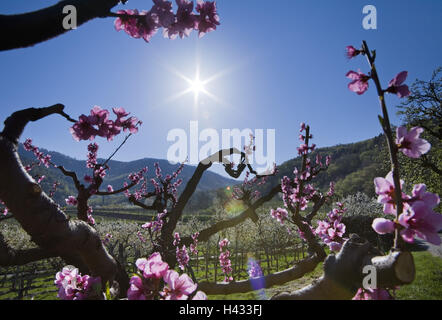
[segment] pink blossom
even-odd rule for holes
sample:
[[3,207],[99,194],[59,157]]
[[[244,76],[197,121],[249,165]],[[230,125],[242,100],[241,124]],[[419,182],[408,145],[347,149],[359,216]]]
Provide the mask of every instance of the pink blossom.
[[424,202],[428,207],[432,209],[437,206],[440,202],[440,199],[438,195],[426,191],[426,185],[424,184],[416,184],[418,185],[414,185],[412,192],[412,198],[408,201],[414,201],[419,200]]
[[78,269],[72,266],[67,266],[62,269],[62,271],[56,274],[56,278],[54,282],[58,289],[58,297],[64,300],[73,300],[96,299],[102,299],[101,292],[101,281],[100,277],[91,277],[88,275],[80,276]]
[[353,71],[349,71],[346,75],[346,77],[352,80],[354,80],[348,84],[348,88],[359,95],[363,94],[368,88],[368,81],[370,77],[359,71],[357,72]]
[[130,286],[127,292],[128,301],[129,300],[145,300],[148,298],[146,297],[150,295],[150,292],[146,292],[145,287],[144,289],[143,281],[140,277],[136,276],[133,276],[130,280]]
[[178,232],[175,232],[174,234],[174,238],[173,245],[176,246],[180,243],[181,239],[180,240],[180,236]]
[[143,258],[137,259],[136,264],[139,270],[143,272],[143,276],[146,278],[155,278],[159,279],[166,273],[169,267],[167,263],[162,261],[160,253],[155,252],[147,259]]
[[142,123],[135,117],[131,117],[126,120],[122,122],[122,126],[124,131],[128,130],[130,133],[134,134],[138,132],[138,124]]
[[95,225],[95,221],[92,215],[90,214],[87,215],[88,222],[89,224],[94,225]]
[[372,227],[378,234],[383,234],[392,233],[395,229],[395,224],[393,221],[385,219],[386,218],[377,218],[373,220]]
[[120,119],[124,117],[125,117],[131,113],[127,112],[126,111],[123,107],[118,107],[120,108],[112,108],[112,110],[117,117],[117,120],[115,121],[118,125]]
[[358,50],[352,46],[351,45],[346,47],[346,55],[348,59],[350,59],[360,54],[361,52],[362,51]]
[[340,250],[345,239],[343,237],[346,231],[346,227],[345,224],[341,223],[342,216],[346,210],[341,202],[335,203],[338,207],[329,212],[325,220],[319,220],[317,228],[311,231],[321,238],[324,243],[329,246],[330,250],[338,252]]
[[78,202],[76,197],[72,196],[70,196],[66,199],[65,200],[67,205],[76,206]]
[[300,132],[304,131],[305,129],[306,131],[306,126],[304,122],[303,121],[300,125]]
[[408,211],[399,215],[399,222],[405,229],[401,231],[402,238],[407,242],[413,242],[414,236],[418,236],[426,241],[436,245],[442,244],[438,233],[442,228],[442,215],[433,211],[424,201],[414,201]]
[[144,11],[140,12],[136,9],[132,10],[120,10],[116,13],[122,15],[115,20],[114,24],[117,31],[123,30],[130,36],[134,38],[143,38],[147,43],[155,35],[159,27],[159,16],[155,13],[151,11]]
[[406,85],[401,84],[406,80],[408,73],[407,71],[402,71],[393,78],[389,83],[389,87],[385,91],[393,94],[397,94],[398,98],[406,97],[410,95],[409,87]]
[[137,233],[137,236],[142,243],[145,243],[146,241],[146,240],[143,236],[139,230]]
[[163,36],[171,39],[175,39],[179,34],[180,38],[187,37],[191,32],[191,31],[197,27],[197,21],[196,15],[192,13],[194,5],[193,1],[185,0],[176,0],[178,7],[176,15],[176,21],[163,31]]
[[154,5],[151,10],[152,13],[157,15],[159,20],[159,24],[163,27],[166,28],[170,26],[174,21],[175,20],[175,16],[173,12],[172,11],[172,4],[170,1],[160,0],[153,0],[154,4]]
[[233,280],[233,278],[230,274],[233,270],[231,266],[230,253],[227,247],[230,243],[229,239],[224,239],[219,242],[220,252],[221,252],[219,256],[220,265],[224,274],[225,274],[225,280],[223,281],[228,282]]
[[419,127],[412,127],[408,133],[406,127],[400,127],[396,129],[396,143],[399,149],[407,156],[413,158],[419,158],[423,154],[427,153],[431,149],[431,144],[424,139],[419,138],[420,134],[425,130]]
[[163,279],[167,285],[164,288],[162,294],[166,300],[186,300],[190,294],[191,294],[196,290],[197,286],[187,274],[182,274],[181,276],[174,270],[168,270],[165,275]]
[[186,266],[187,266],[190,260],[190,258],[187,249],[185,245],[183,245],[181,249],[178,246],[176,249],[176,255],[177,261],[181,270],[184,270]]
[[107,187],[107,191],[110,193],[114,192],[114,190],[112,186],[113,185],[108,185]]
[[283,225],[285,220],[287,219],[288,215],[288,213],[286,209],[279,208],[275,209],[277,210],[271,209],[271,216],[279,222],[280,222],[281,225]]
[[390,293],[386,290],[381,288],[377,289],[366,289],[360,288],[352,299],[353,300],[392,300],[393,298]]
[[218,15],[216,9],[216,2],[197,0],[197,5],[196,10],[199,14],[197,22],[197,27],[196,27],[199,31],[199,37],[201,38],[205,34],[211,31],[216,30],[216,26],[220,24]]
[[[394,172],[390,171],[385,178],[378,177],[374,179],[375,188],[375,192],[379,195],[377,201],[384,204],[384,210],[383,208],[384,213],[389,214],[396,214],[396,207],[395,190],[393,178],[393,173]],[[401,179],[400,181],[401,189],[404,182]],[[406,207],[406,203],[404,203],[404,208]],[[405,194],[402,195],[405,196]]]
[[152,222],[148,222],[144,224],[141,226],[141,227],[145,229],[150,229],[152,226]]
[[335,189],[335,184],[334,182],[330,182],[329,191],[327,192],[327,196],[332,197],[334,195]]
[[221,249],[229,245],[230,243],[231,242],[227,239],[224,239],[220,241],[219,244],[220,250],[223,250]]
[[98,129],[97,131],[90,122],[89,118],[85,115],[81,115],[78,120],[70,129],[70,131],[74,139],[78,141],[83,140],[93,140],[98,133]]

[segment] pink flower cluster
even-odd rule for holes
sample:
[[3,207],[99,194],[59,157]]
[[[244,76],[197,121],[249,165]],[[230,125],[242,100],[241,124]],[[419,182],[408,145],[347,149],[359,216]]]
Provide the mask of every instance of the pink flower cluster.
[[197,244],[198,246],[198,240],[199,232],[194,233],[196,234],[191,235],[193,242],[194,243],[190,244],[189,248],[191,253],[197,255],[198,253]]
[[233,281],[233,278],[231,274],[233,270],[231,266],[230,253],[230,252],[227,248],[230,243],[229,239],[224,239],[219,242],[220,253],[219,258],[219,259],[222,270],[225,275],[225,277],[224,281],[227,282]]
[[326,219],[318,222],[318,226],[314,232],[314,233],[320,237],[325,244],[329,246],[330,250],[337,252],[341,249],[342,245],[345,240],[342,236],[345,234],[346,226],[341,221],[342,217],[346,210],[341,202],[336,202],[337,207],[328,213]]
[[352,46],[347,46],[346,49],[346,55],[348,59],[351,59],[355,57],[361,53],[361,51],[357,49]]
[[176,256],[178,264],[179,264],[179,268],[184,271],[190,260],[190,258],[187,249],[185,245],[184,244],[181,248],[181,250],[177,245],[176,250]]
[[257,200],[260,196],[260,192],[254,188],[263,185],[267,180],[267,176],[262,177],[258,178],[256,176],[252,179],[249,180],[250,172],[247,171],[244,179],[242,185],[238,187],[234,187],[232,194],[232,196],[235,200],[239,200],[248,203]]
[[392,300],[394,299],[392,295],[390,294],[388,290],[384,289],[366,289],[360,288],[352,299],[353,300]]
[[56,276],[55,284],[59,290],[58,293],[58,297],[63,300],[75,300],[98,299],[103,299],[104,297],[101,291],[101,281],[100,277],[91,277],[88,275],[80,276],[78,269],[72,266],[67,266],[62,269],[62,271],[57,273]]
[[286,209],[280,208],[275,209],[271,209],[271,214],[272,218],[276,219],[281,225],[283,225],[285,220],[288,218],[288,213]]
[[[142,182],[140,187],[133,193],[131,193],[128,188],[124,193],[126,197],[133,197],[137,200],[140,200],[143,196],[143,195],[147,193],[147,182],[145,177],[143,176],[147,173],[148,169],[146,166],[137,172],[129,174],[128,178],[131,182],[131,184],[135,184],[136,185],[140,184],[140,182]],[[126,187],[129,185],[125,182],[123,186]]]
[[[438,233],[442,228],[442,215],[432,210],[440,203],[440,199],[438,195],[426,191],[426,184],[416,184],[413,188],[411,197],[402,193],[404,211],[400,213],[397,221],[393,221],[383,218],[378,218],[374,219],[372,226],[375,231],[380,234],[392,233],[397,229],[401,230],[400,233],[405,242],[413,243],[414,237],[417,236],[433,244],[438,245],[441,243]],[[389,214],[396,214],[395,197],[395,189],[391,171],[386,178],[375,178],[376,193],[379,195],[378,202],[384,203],[384,213]]]
[[93,140],[96,136],[105,137],[109,141],[111,140],[123,130],[124,131],[128,130],[132,133],[136,133],[138,130],[138,126],[142,123],[135,117],[124,118],[129,115],[123,108],[112,108],[113,112],[117,117],[115,121],[109,119],[110,113],[109,111],[98,106],[95,106],[90,112],[90,116],[82,115],[80,116],[78,121],[69,129],[74,139],[78,141],[83,140]]
[[425,130],[419,127],[412,127],[408,132],[406,127],[400,127],[396,129],[396,138],[395,142],[399,150],[404,154],[409,157],[414,158],[419,158],[423,154],[427,153],[431,149],[431,145],[426,139],[419,138],[420,134]]
[[[38,161],[38,166],[43,165],[48,168],[52,165],[51,160],[51,155],[46,155],[40,151],[39,150],[36,146],[32,145],[32,140],[28,138],[23,144],[25,150],[33,152],[34,156],[36,157],[39,162]],[[29,165],[25,167],[27,171],[30,171],[34,165]]]
[[[158,252],[154,252],[148,259],[143,258],[136,261],[136,265],[138,269],[138,274],[134,276],[130,279],[130,287],[127,294],[129,300],[152,300],[156,299],[167,300],[187,300],[195,291],[197,286],[187,274],[180,275],[175,271],[169,269],[169,265],[161,260],[161,256]],[[199,291],[194,295],[193,300],[206,300],[207,296],[201,291]],[[161,287],[163,280],[164,286]]]
[[159,212],[157,215],[156,220],[149,222],[146,223],[141,226],[144,229],[151,229],[152,232],[157,232],[161,231],[163,224],[164,224],[163,219],[166,215],[167,214],[167,210],[166,209],[162,212]]
[[189,36],[192,30],[198,30],[200,37],[209,32],[215,30],[220,23],[215,1],[211,2],[207,1],[198,0],[195,10],[199,15],[193,13],[194,5],[193,1],[189,0],[175,0],[178,7],[176,14],[172,11],[172,2],[163,0],[153,0],[154,6],[148,11],[144,10],[140,12],[136,9],[132,10],[120,10],[116,13],[120,16],[115,20],[114,25],[117,31],[123,30],[130,36],[134,38],[142,38],[148,43],[161,27],[163,30],[163,35],[165,38],[174,39],[179,35],[181,38]]
[[352,80],[348,85],[348,88],[359,95],[361,95],[367,91],[369,86],[368,82],[370,78],[370,76],[368,76],[363,73],[362,73],[359,69],[358,72],[353,71],[349,71],[346,75],[346,77]]
[[251,133],[249,134],[250,140],[249,145],[243,147],[244,151],[247,155],[251,155],[256,149],[255,142],[255,138],[253,134]]
[[55,181],[52,185],[52,187],[50,191],[49,192],[48,196],[51,198],[53,198],[54,195],[57,190],[57,189],[60,184],[59,182]]
[[97,153],[99,148],[98,144],[94,142],[95,143],[90,143],[88,146],[88,151],[86,163],[86,167],[89,168],[94,169],[97,164]]
[[[348,88],[359,95],[361,95],[367,91],[369,86],[368,82],[372,76],[364,74],[359,69],[358,72],[353,71],[349,71],[346,75],[346,77],[352,80],[348,85]],[[410,92],[408,86],[402,83],[406,80],[408,73],[407,71],[402,71],[395,76],[389,83],[387,89],[383,90],[385,92],[395,94],[400,98],[406,97],[410,95]],[[363,55],[363,51],[355,48],[352,46],[346,46],[346,54],[349,59],[353,58],[362,53]]]
[[155,194],[159,197],[163,196],[163,199],[172,199],[173,205],[175,205],[177,201],[178,197],[178,187],[182,184],[183,180],[181,179],[177,179],[181,173],[184,167],[184,163],[180,164],[176,171],[171,174],[172,175],[168,174],[163,180],[162,172],[160,166],[158,162],[154,163],[156,179],[152,178],[150,181],[154,188]]
[[74,206],[75,206],[79,203],[78,202],[77,198],[73,196],[70,196],[66,199],[65,200],[67,205]]
[[408,73],[407,71],[403,71],[398,74],[389,82],[389,86],[388,87],[385,91],[389,93],[395,94],[400,98],[406,97],[410,95],[410,92],[408,86],[403,84],[402,83],[406,80]]
[[[304,143],[298,149],[299,152],[305,160],[305,169],[303,172],[299,172],[297,168],[293,169],[294,176],[293,180],[286,176],[282,177],[281,185],[283,196],[284,205],[288,208],[298,205],[300,210],[306,210],[308,203],[318,192],[312,185],[307,183],[318,175],[323,170],[327,169],[330,164],[331,158],[327,155],[325,165],[322,163],[322,159],[320,155],[316,155],[315,163],[307,156],[309,152],[314,150],[315,146],[314,143],[310,148],[305,142],[307,141],[307,137],[303,135],[300,135]],[[307,129],[305,123],[301,123],[300,133],[301,132]],[[309,134],[309,140],[313,136]]]
[[184,271],[190,260],[190,258],[187,249],[185,245],[184,244],[180,250],[179,245],[181,241],[181,240],[180,236],[178,232],[174,232],[174,239],[173,244],[176,248],[176,258],[179,265],[179,268]]

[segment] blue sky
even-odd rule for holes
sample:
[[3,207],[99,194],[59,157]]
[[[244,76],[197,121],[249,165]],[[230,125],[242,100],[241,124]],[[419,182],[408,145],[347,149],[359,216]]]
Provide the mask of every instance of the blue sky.
[[[253,0],[218,0],[217,4],[221,22],[218,30],[198,39],[196,32],[186,39],[168,40],[157,34],[149,44],[113,30],[113,18],[96,19],[66,34],[31,48],[0,52],[0,122],[17,109],[46,106],[59,102],[66,105],[65,111],[75,118],[97,105],[107,108],[123,106],[144,122],[140,132],[132,137],[114,159],[125,161],[146,157],[165,158],[171,143],[166,141],[168,131],[174,128],[189,130],[189,121],[198,119],[200,128],[229,129],[276,129],[276,162],[280,163],[296,156],[299,123],[303,121],[310,124],[318,147],[329,146],[371,138],[381,132],[377,118],[379,107],[373,84],[365,95],[358,96],[347,89],[346,71],[353,70],[369,71],[364,57],[348,61],[344,55],[345,45],[358,45],[366,39],[371,49],[376,49],[378,74],[385,85],[400,71],[409,70],[408,85],[416,79],[429,79],[433,70],[441,64],[442,1],[438,0],[404,0],[374,1],[344,0],[283,0],[275,1]],[[85,159],[87,142],[76,143],[68,131],[70,124],[57,116],[52,116],[26,127],[23,138],[32,137],[36,145],[81,159]],[[189,85],[175,74],[173,69],[189,78],[194,78],[197,62],[200,66],[201,78],[206,79],[220,73],[219,77],[207,84],[207,90],[217,97],[217,101],[202,95],[197,111],[194,107],[193,94],[187,94],[174,101],[169,100]],[[46,0],[0,1],[0,14],[10,14],[35,10],[58,2]],[[363,30],[362,25],[362,9],[367,3],[377,7],[377,30]],[[109,143],[100,138],[100,157],[108,156],[124,137],[120,137]],[[130,0],[123,8],[150,9],[151,0]],[[398,98],[390,95],[387,100],[392,122],[399,125],[394,106],[400,103]]]

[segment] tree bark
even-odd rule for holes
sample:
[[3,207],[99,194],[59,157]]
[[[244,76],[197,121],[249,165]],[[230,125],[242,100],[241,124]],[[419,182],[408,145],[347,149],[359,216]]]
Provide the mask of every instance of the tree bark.
[[26,171],[22,165],[17,151],[19,138],[26,125],[29,121],[35,121],[52,114],[63,114],[63,105],[58,104],[50,107],[38,109],[32,108],[19,111],[12,114],[5,122],[4,130],[0,134],[0,177],[0,198],[13,213],[15,218],[38,246],[54,255],[63,256],[78,256],[88,268],[92,276],[100,276],[103,282],[114,280],[117,270],[117,263],[106,251],[96,230],[83,221],[76,221],[70,220],[54,201],[45,194],[40,187]]
[[59,2],[53,6],[32,12],[12,15],[0,15],[0,33],[2,41],[0,43],[0,51],[29,47],[60,35],[70,30],[63,27],[63,19],[67,16],[63,12],[63,8],[68,5],[72,5],[76,8],[77,14],[77,27],[97,17],[106,17],[110,10],[119,3],[119,0],[66,0]]

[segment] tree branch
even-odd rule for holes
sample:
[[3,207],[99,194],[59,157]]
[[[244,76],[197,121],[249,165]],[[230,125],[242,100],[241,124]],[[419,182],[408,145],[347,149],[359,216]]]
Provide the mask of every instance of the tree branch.
[[74,5],[77,11],[77,27],[88,21],[98,17],[104,17],[108,15],[111,9],[119,3],[119,0],[63,0],[52,6],[32,12],[12,15],[0,15],[0,33],[2,41],[0,43],[0,51],[28,47],[55,37],[60,35],[68,31],[63,26],[63,20],[67,14],[63,14],[63,8],[68,5]]
[[17,152],[18,141],[25,126],[29,121],[35,121],[54,113],[62,114],[63,106],[59,104],[46,108],[37,109],[31,108],[13,113],[5,122],[4,130],[0,134],[0,177],[0,198],[13,213],[15,218],[35,243],[43,249],[51,252],[55,255],[63,256],[76,255],[83,261],[88,268],[92,276],[101,276],[103,282],[114,279],[117,271],[116,261],[109,255],[102,243],[99,235],[96,230],[83,221],[71,221],[64,212],[59,209],[58,205],[43,192],[41,188],[24,169]]
[[34,248],[22,250],[17,250],[10,247],[5,240],[2,234],[0,232],[0,266],[4,267],[11,266],[23,265],[28,263],[37,261],[57,256],[57,255],[47,250],[39,248]]
[[[198,241],[201,242],[208,241],[211,236],[222,230],[236,226],[244,221],[249,218],[256,222],[258,218],[255,211],[258,208],[264,203],[271,200],[278,192],[281,192],[281,185],[277,185],[266,195],[260,198],[247,209],[240,214],[233,218],[221,221],[199,232]],[[181,241],[184,245],[189,246],[194,240],[190,237],[183,237]]]
[[353,234],[344,244],[340,251],[336,256],[333,254],[329,255],[324,263],[324,275],[316,281],[309,285],[301,289],[291,293],[285,292],[274,295],[271,299],[276,300],[344,300],[354,297],[358,289],[362,287],[362,280],[365,275],[362,271],[364,266],[371,265],[375,268],[377,277],[377,288],[393,288],[396,286],[410,283],[414,280],[415,274],[415,268],[412,255],[408,252],[393,252],[386,256],[376,256],[373,252],[370,243]]
[[203,291],[209,295],[220,294],[224,295],[236,293],[243,293],[265,288],[269,288],[276,285],[281,285],[287,282],[301,278],[306,274],[313,271],[322,260],[316,254],[301,261],[294,266],[283,271],[267,275],[262,277],[227,283],[218,283],[200,282],[198,285],[198,289]]

